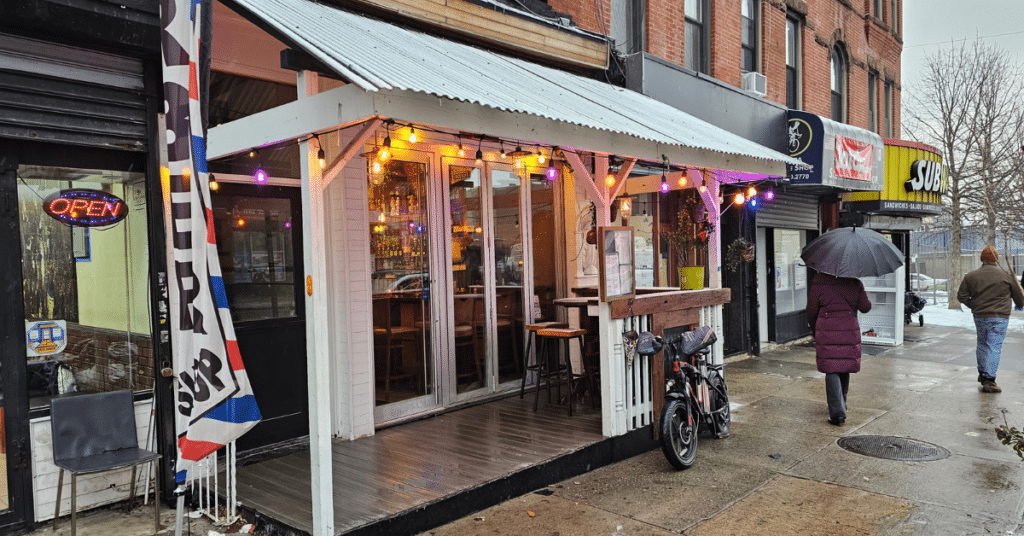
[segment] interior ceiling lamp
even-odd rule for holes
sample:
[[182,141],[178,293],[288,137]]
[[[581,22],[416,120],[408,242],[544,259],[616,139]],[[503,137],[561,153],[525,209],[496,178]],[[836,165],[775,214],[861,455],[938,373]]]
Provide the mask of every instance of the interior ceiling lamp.
[[632,215],[632,198],[626,194],[622,195],[624,196],[620,196],[620,211],[622,218],[627,218]]
[[380,160],[386,160],[390,157],[391,145],[390,128],[391,120],[386,123],[386,136],[383,142],[381,152],[380,150],[379,156]]

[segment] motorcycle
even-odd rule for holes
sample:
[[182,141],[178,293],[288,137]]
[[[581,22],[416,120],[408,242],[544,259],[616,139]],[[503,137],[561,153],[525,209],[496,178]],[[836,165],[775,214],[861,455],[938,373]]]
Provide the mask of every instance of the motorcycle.
[[659,434],[663,453],[671,464],[678,470],[687,469],[695,463],[698,432],[705,429],[718,438],[728,438],[731,419],[727,386],[722,373],[723,365],[708,364],[708,357],[718,337],[710,327],[702,326],[693,330],[671,336],[667,342],[646,332],[637,343],[637,352],[644,355],[653,356],[666,346],[665,373],[666,386],[664,403],[659,420]]

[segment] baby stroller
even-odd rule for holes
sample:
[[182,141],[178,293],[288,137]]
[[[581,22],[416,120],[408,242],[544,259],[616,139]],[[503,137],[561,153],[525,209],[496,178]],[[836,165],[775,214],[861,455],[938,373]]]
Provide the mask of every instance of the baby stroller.
[[923,327],[923,316],[920,312],[928,302],[924,299],[912,292],[908,291],[905,294],[905,324],[910,324],[912,321],[911,314],[917,314],[919,325]]

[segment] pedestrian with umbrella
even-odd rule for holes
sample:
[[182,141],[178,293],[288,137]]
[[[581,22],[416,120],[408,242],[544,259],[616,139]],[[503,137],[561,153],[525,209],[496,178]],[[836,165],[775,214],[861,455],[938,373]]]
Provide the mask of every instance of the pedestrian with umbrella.
[[868,313],[872,305],[859,277],[879,276],[891,273],[903,265],[903,254],[883,235],[871,230],[860,228],[839,228],[824,233],[804,248],[800,256],[807,266],[817,271],[810,283],[807,307],[808,322],[814,333],[817,370],[824,374],[830,425],[840,426],[845,423],[850,374],[859,372],[861,363],[861,333],[857,312]]
[[1010,313],[1010,304],[1011,298],[1017,308],[1024,306],[1024,294],[1017,283],[1015,275],[998,267],[998,251],[992,246],[985,246],[980,255],[982,266],[966,275],[958,288],[957,299],[972,311],[977,332],[976,355],[979,381],[982,385],[982,393],[998,393],[1002,390],[995,382],[1003,341],[1005,337]]

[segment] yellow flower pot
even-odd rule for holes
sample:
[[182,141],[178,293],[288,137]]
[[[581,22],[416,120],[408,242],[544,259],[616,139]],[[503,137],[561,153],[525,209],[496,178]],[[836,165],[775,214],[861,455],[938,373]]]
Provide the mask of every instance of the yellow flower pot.
[[704,288],[704,267],[678,267],[679,283],[680,290],[696,290]]

